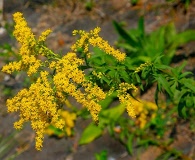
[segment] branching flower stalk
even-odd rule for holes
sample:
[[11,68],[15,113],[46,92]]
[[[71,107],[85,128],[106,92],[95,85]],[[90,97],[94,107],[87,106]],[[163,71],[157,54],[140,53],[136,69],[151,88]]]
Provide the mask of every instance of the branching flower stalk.
[[[19,52],[21,59],[17,62],[12,62],[2,67],[2,71],[9,74],[16,71],[26,71],[29,78],[35,74],[39,76],[29,88],[22,89],[15,97],[7,100],[8,112],[19,112],[19,120],[13,124],[16,129],[22,129],[24,123],[30,121],[32,129],[35,131],[36,135],[35,139],[36,141],[36,149],[41,151],[45,131],[48,125],[53,125],[57,128],[62,129],[67,128],[67,135],[71,135],[70,130],[74,125],[73,121],[75,117],[74,115],[70,123],[68,120],[71,115],[65,108],[66,100],[67,96],[71,96],[75,98],[77,102],[81,103],[85,107],[87,108],[91,115],[94,122],[98,122],[98,115],[101,109],[100,103],[98,102],[106,98],[106,93],[94,82],[90,80],[81,68],[81,65],[86,64],[85,60],[78,58],[76,53],[79,48],[82,48],[87,58],[91,56],[89,49],[89,45],[98,47],[106,53],[114,57],[119,63],[125,60],[126,54],[119,51],[110,46],[107,41],[103,40],[98,34],[101,28],[97,27],[89,32],[78,30],[73,31],[73,35],[79,34],[80,38],[71,46],[71,51],[61,57],[53,52],[44,45],[44,43],[47,37],[52,31],[49,29],[43,32],[37,40],[31,30],[28,26],[26,21],[23,17],[22,13],[17,12],[13,15],[15,23],[14,34],[17,40],[21,45]],[[131,117],[135,117],[134,107],[131,103],[131,97],[128,92],[131,90],[138,90],[133,84],[122,83],[116,88],[111,87],[112,90],[118,90],[118,95],[120,102],[126,104],[128,113]],[[46,60],[40,59],[38,55],[44,56]],[[67,112],[62,112],[63,109]],[[67,113],[62,115],[62,113]]]

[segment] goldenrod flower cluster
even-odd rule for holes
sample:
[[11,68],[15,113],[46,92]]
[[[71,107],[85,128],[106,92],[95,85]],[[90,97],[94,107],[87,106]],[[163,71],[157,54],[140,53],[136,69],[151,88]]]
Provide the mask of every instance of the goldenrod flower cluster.
[[145,68],[152,65],[152,63],[151,62],[147,62],[143,64],[142,64],[138,67],[135,69],[134,73],[137,73],[141,71]]
[[22,48],[21,46],[22,51],[19,53],[24,54],[31,54],[31,50],[29,49],[33,49],[32,48],[36,43],[35,37],[32,32],[30,28],[28,26],[26,21],[23,17],[23,14],[19,12],[16,12],[13,16],[15,23],[16,23],[13,34],[14,34],[14,35],[20,44],[22,44]]
[[71,113],[67,111],[61,110],[59,110],[60,117],[65,121],[65,128],[64,128],[67,135],[69,136],[73,133],[71,131],[75,124],[74,123],[75,119],[76,121],[76,114],[75,113]]
[[[94,121],[98,121],[98,115],[101,109],[101,107],[98,103],[100,100],[105,99],[106,95],[97,85],[85,79],[85,75],[83,71],[79,69],[79,65],[83,64],[83,60],[78,58],[77,59],[76,53],[70,52],[69,51],[61,60],[54,62],[50,63],[50,68],[56,70],[56,74],[53,77],[54,84],[56,88],[57,94],[58,96],[62,95],[61,99],[62,98],[64,98],[63,95],[64,93],[73,97],[80,103],[87,108],[90,112]],[[78,85],[81,85],[84,90],[83,92],[81,89],[77,88]]]
[[[142,100],[137,99],[139,100],[132,99],[132,103],[133,103],[135,108],[135,112],[137,116],[136,120],[136,124],[139,125],[140,128],[144,128],[149,118],[153,119],[154,117],[155,119],[156,113],[154,111],[156,111],[158,109],[156,104],[154,104],[154,103]],[[153,111],[152,113],[150,116],[151,111]]]
[[92,71],[92,74],[98,78],[99,79],[101,79],[104,74],[105,73],[99,72],[97,73],[96,71]]
[[121,51],[115,49],[109,45],[107,41],[105,41],[101,36],[100,38],[99,33],[101,29],[98,27],[94,28],[96,29],[89,31],[91,32],[86,32],[82,30],[75,30],[73,31],[73,35],[79,34],[80,35],[80,39],[78,39],[76,43],[73,45],[71,49],[74,51],[77,51],[78,48],[82,48],[84,49],[84,53],[88,53],[89,51],[89,45],[90,43],[93,47],[97,47],[99,48],[107,54],[114,56],[119,62],[124,61],[125,57],[126,59],[126,54],[121,52]]
[[137,88],[132,84],[124,83],[124,82],[119,85],[119,90],[117,91],[118,93],[118,97],[120,102],[125,104],[126,106],[127,111],[130,117],[131,116],[133,118],[137,117],[136,116],[136,115],[132,99],[133,99],[131,95],[127,92],[133,90],[133,91],[137,91]]
[[40,76],[35,83],[30,86],[29,90],[25,89],[21,90],[14,98],[10,99],[7,100],[8,113],[9,112],[13,112],[20,111],[20,120],[14,123],[14,127],[17,129],[21,129],[23,125],[23,123],[30,121],[31,123],[32,129],[35,130],[36,134],[36,148],[41,151],[43,138],[44,131],[47,125],[51,123],[56,127],[61,129],[65,126],[65,122],[64,120],[59,118],[58,108],[58,104],[56,103],[55,92],[54,92],[50,83],[48,79],[48,72],[44,71],[42,71]]
[[16,22],[13,34],[21,45],[19,52],[20,57],[21,55],[21,60],[17,62],[11,62],[3,67],[2,70],[4,72],[9,74],[15,71],[17,71],[26,70],[28,75],[29,76],[30,76],[38,71],[38,69],[42,66],[42,62],[35,56],[40,55],[47,56],[50,54],[50,58],[54,53],[44,46],[43,43],[46,39],[46,38],[51,32],[51,30],[49,29],[43,32],[37,41],[31,30],[28,26],[26,21],[23,17],[23,14],[19,12],[16,12],[13,16],[14,18],[15,24]]
[[40,42],[44,42],[49,34],[52,32],[49,28],[48,30],[45,31],[41,33],[41,34],[38,40]]
[[[81,36],[71,48],[72,52],[69,52],[61,58],[50,50],[44,45],[44,42],[51,31],[50,29],[43,32],[40,37],[36,40],[31,30],[27,25],[27,23],[23,17],[22,13],[17,12],[14,15],[15,26],[14,35],[21,45],[19,52],[21,60],[17,62],[12,62],[2,68],[2,71],[10,74],[15,71],[19,71],[23,70],[27,72],[28,76],[32,76],[32,74],[37,73],[40,75],[28,89],[23,89],[13,98],[7,100],[8,112],[19,112],[20,119],[13,124],[16,129],[21,129],[24,123],[30,121],[33,129],[36,133],[36,149],[41,151],[45,130],[49,125],[53,125],[55,127],[66,131],[67,135],[71,135],[71,129],[73,128],[76,115],[72,114],[67,111],[60,111],[66,102],[67,95],[75,98],[77,102],[81,103],[85,107],[87,108],[95,122],[98,122],[98,115],[101,109],[100,103],[98,102],[106,98],[106,93],[95,83],[88,80],[83,70],[81,70],[81,65],[85,64],[84,60],[77,57],[76,53],[78,48],[82,48],[85,54],[90,56],[89,46],[98,47],[106,53],[115,57],[120,62],[124,60],[126,56],[126,54],[119,51],[110,46],[107,41],[104,40],[99,36],[100,28],[98,27],[93,30],[86,32],[81,30],[77,31],[78,30],[73,31],[74,35],[78,34]],[[132,99],[128,91],[138,89],[132,84],[122,83],[119,85],[118,96],[121,103],[125,103],[128,113],[131,117],[135,117],[135,112],[132,103]],[[38,54],[44,56],[48,59],[45,62],[37,59]],[[92,73],[100,79],[103,74],[104,73]],[[43,71],[42,65],[48,71]],[[111,88],[110,93],[115,89]]]
[[[74,127],[76,118],[76,114],[74,113],[72,113],[68,111],[60,109],[59,111],[58,109],[58,112],[60,116],[60,118],[64,120],[65,122],[65,126],[60,134],[56,135],[59,137],[64,137],[65,135],[70,136],[72,135],[72,128]],[[45,131],[45,133],[51,136],[51,135],[55,135],[55,130],[51,129],[50,126],[48,126]]]

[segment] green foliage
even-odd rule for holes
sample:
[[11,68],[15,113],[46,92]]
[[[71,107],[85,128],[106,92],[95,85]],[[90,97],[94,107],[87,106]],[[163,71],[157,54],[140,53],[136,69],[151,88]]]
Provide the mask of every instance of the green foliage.
[[133,64],[131,65],[139,64],[143,63],[147,61],[151,61],[157,57],[163,54],[163,56],[161,59],[161,63],[166,65],[170,64],[175,52],[178,47],[187,43],[195,40],[195,30],[190,30],[184,31],[180,33],[177,33],[175,28],[174,23],[170,23],[164,26],[162,26],[156,30],[150,33],[149,34],[145,33],[144,24],[144,17],[140,17],[138,24],[138,27],[135,29],[125,30],[120,24],[115,21],[113,22],[114,26],[120,37],[120,38],[117,44],[118,47],[123,49],[126,51],[127,55],[131,57]]
[[[103,131],[108,125],[116,123],[120,116],[124,113],[125,109],[125,105],[119,105],[113,108],[106,109],[101,112],[99,117],[100,121],[98,125],[95,125],[93,122],[88,125],[83,132],[79,142],[79,144],[85,144],[89,143],[100,136],[101,134],[102,136]],[[109,101],[110,97],[103,101],[109,100],[107,101]]]
[[79,141],[79,143],[80,145],[89,143],[91,142],[102,134],[102,129],[96,125],[92,123],[91,124],[87,126],[83,132],[81,137]]
[[139,1],[140,0],[130,0],[130,1],[132,5],[136,5]]
[[[106,131],[115,139],[121,142],[127,150],[129,154],[133,154],[135,147],[141,148],[153,145],[163,148],[166,147],[173,142],[172,139],[168,139],[166,143],[159,141],[159,137],[163,137],[164,134],[170,126],[174,126],[178,121],[174,116],[174,113],[178,111],[178,115],[186,118],[190,117],[191,110],[194,110],[195,103],[194,96],[195,92],[194,83],[194,75],[190,72],[184,72],[185,62],[181,65],[177,67],[171,67],[169,66],[178,46],[182,45],[190,41],[194,40],[195,31],[190,30],[177,34],[173,23],[168,24],[149,34],[146,34],[144,30],[144,20],[142,16],[139,21],[137,29],[132,29],[129,31],[124,30],[117,22],[113,22],[121,38],[117,44],[120,49],[124,49],[128,55],[123,63],[119,63],[111,56],[106,54],[98,48],[93,48],[93,53],[89,59],[87,59],[86,66],[81,67],[89,69],[89,79],[95,82],[105,90],[109,90],[111,87],[115,87],[122,82],[131,83],[140,88],[144,92],[146,88],[152,86],[156,87],[156,91],[154,94],[154,99],[159,108],[154,118],[147,118],[147,123],[144,128],[140,128],[136,125],[137,121],[125,117],[125,105],[117,105],[113,106],[112,102],[116,101],[116,92],[115,92],[100,103],[103,109],[99,115],[99,124],[90,123],[86,128],[83,133],[80,140],[80,144],[85,144],[91,142],[102,135]],[[165,151],[162,156],[164,158],[169,157],[180,158],[184,155],[172,149],[169,151]],[[166,98],[165,103],[168,107],[166,108],[161,108],[160,99],[159,94],[164,94]],[[97,73],[103,73],[100,78],[92,73],[95,71]]]
[[96,160],[107,160],[107,151],[105,150],[102,151],[98,154],[97,152],[95,155]]
[[86,10],[91,11],[92,10],[94,5],[94,1],[92,0],[87,0],[85,3],[85,8]]

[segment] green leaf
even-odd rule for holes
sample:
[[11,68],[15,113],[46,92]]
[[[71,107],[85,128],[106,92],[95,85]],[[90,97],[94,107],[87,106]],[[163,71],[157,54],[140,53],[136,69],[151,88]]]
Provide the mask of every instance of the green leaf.
[[119,73],[121,77],[121,78],[125,80],[125,82],[130,83],[130,78],[128,74],[125,70],[121,70]]
[[104,76],[103,77],[102,76],[100,80],[102,84],[103,82],[104,80],[109,86],[111,84],[113,80],[108,78]]
[[133,142],[134,134],[130,134],[128,137],[126,145],[127,151],[130,152],[128,153],[132,155],[133,153]]
[[134,39],[133,38],[128,32],[121,27],[121,25],[118,25],[120,24],[115,21],[113,21],[113,24],[116,30],[123,39],[129,43],[129,45],[136,46],[137,44],[136,40]]
[[158,74],[156,77],[156,78],[159,84],[160,83],[162,86],[166,91],[169,95],[171,98],[173,94],[170,88],[169,84],[165,78],[164,79],[163,75]]
[[103,100],[98,103],[102,106],[102,108],[106,109],[104,108],[106,108],[112,103],[114,98],[116,98],[117,94],[117,92],[113,92],[110,96],[108,96]]
[[195,96],[188,96],[190,95],[186,96],[185,100],[186,98],[186,107],[191,107],[195,104],[194,103],[193,97]]
[[171,67],[167,65],[159,64],[155,64],[155,68],[159,69],[160,70],[171,70]]
[[193,75],[193,73],[191,72],[186,72],[182,73],[179,77],[179,79],[185,78],[186,76]]
[[141,77],[144,79],[146,79],[148,75],[150,72],[150,70],[148,68],[144,68],[141,74]]
[[139,84],[141,83],[141,80],[138,74],[136,72],[135,75],[136,79]]
[[169,23],[166,27],[165,25],[165,40],[167,45],[169,45],[173,42],[173,38],[174,40],[176,33],[177,35],[175,26],[173,22]]
[[172,93],[174,93],[175,95],[176,88],[177,90],[178,82],[177,81],[173,82],[173,84],[171,85],[171,89]]
[[101,116],[108,118],[106,119],[109,119],[113,121],[117,121],[120,116],[124,113],[126,106],[123,104],[119,104],[118,106],[105,110],[104,109],[101,113],[100,112]]
[[177,34],[175,37],[174,41],[175,45],[179,46],[191,41],[195,41],[195,30],[188,30]]
[[186,88],[187,88],[191,90],[195,93],[195,81],[191,79],[184,78],[178,82],[182,83]]
[[188,61],[184,61],[181,66],[177,67],[176,71],[177,71],[178,74],[182,72],[183,68],[186,66],[187,62]]
[[138,30],[139,30],[142,37],[146,36],[145,35],[145,29],[144,22],[144,18],[142,15],[139,19],[138,24]]
[[138,50],[135,45],[134,47],[132,46],[128,43],[118,43],[117,46],[121,48],[125,49],[130,52],[137,52]]
[[178,98],[179,103],[178,104],[178,114],[180,117],[184,117],[186,114],[185,115],[185,110],[183,110],[185,106],[185,100],[184,100],[186,96],[188,91],[185,89],[184,88],[181,92],[179,97]]
[[93,123],[92,123],[88,125],[83,132],[79,141],[79,143],[80,145],[87,144],[93,141],[101,135],[103,131],[100,127],[97,126]]
[[95,154],[95,156],[96,160],[107,160],[107,152],[108,151],[104,150],[102,151],[98,154]]

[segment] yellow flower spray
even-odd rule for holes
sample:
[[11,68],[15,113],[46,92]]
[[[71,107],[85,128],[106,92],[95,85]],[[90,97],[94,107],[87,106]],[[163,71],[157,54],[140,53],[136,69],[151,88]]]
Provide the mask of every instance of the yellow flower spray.
[[[67,95],[74,97],[76,101],[80,103],[87,108],[95,122],[98,122],[98,116],[101,109],[100,103],[98,102],[106,98],[106,93],[95,83],[86,78],[87,77],[84,72],[80,67],[85,63],[83,59],[78,58],[76,53],[78,48],[83,48],[87,56],[90,57],[89,46],[90,45],[98,47],[106,53],[113,56],[119,63],[125,60],[126,55],[110,46],[107,41],[103,40],[98,34],[101,28],[97,27],[89,32],[78,30],[73,31],[73,35],[79,34],[80,38],[71,46],[71,51],[62,57],[54,53],[43,44],[47,36],[51,33],[50,29],[43,32],[37,40],[31,31],[21,13],[18,12],[13,15],[15,23],[14,35],[21,45],[19,52],[21,59],[17,62],[12,62],[2,67],[2,71],[9,74],[15,71],[26,71],[29,78],[35,74],[39,76],[29,88],[21,90],[15,97],[7,100],[8,112],[19,112],[19,120],[13,124],[16,129],[21,129],[24,123],[30,121],[32,128],[36,134],[35,141],[36,139],[36,149],[41,151],[45,131],[50,124],[57,128],[65,130],[68,136],[71,135],[71,130],[74,126],[74,120],[76,119],[76,115],[72,114],[64,109]],[[121,83],[118,90],[118,95],[120,102],[126,104],[128,113],[131,117],[135,117],[135,114],[133,106],[131,102],[131,97],[128,91],[131,90],[137,90],[133,84]],[[42,55],[47,59],[45,61],[38,59],[38,55]],[[71,120],[68,119],[71,115]],[[102,73],[99,77],[101,78]]]

